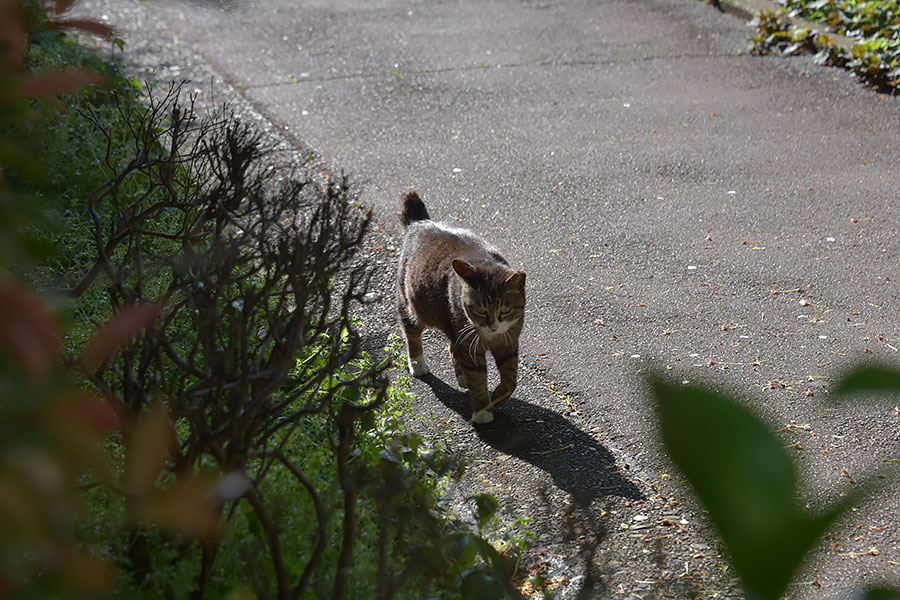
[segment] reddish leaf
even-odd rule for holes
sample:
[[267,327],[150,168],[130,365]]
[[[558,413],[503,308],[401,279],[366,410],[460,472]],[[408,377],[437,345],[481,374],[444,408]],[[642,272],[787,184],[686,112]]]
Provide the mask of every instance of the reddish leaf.
[[138,333],[151,325],[157,318],[162,308],[162,304],[158,302],[145,302],[131,305],[123,309],[106,324],[101,329],[90,343],[83,357],[87,364],[92,365],[98,364],[126,346]]
[[59,344],[58,329],[53,318],[43,305],[40,300],[23,286],[10,280],[0,280],[0,345],[7,346],[22,365],[27,376],[34,381],[46,375],[57,353]]
[[149,499],[144,506],[143,517],[172,532],[191,537],[198,537],[214,533],[219,523],[219,510],[211,500],[218,480],[204,477],[191,477],[183,480],[160,494]]
[[57,27],[67,29],[76,29],[105,38],[113,37],[116,32],[114,28],[108,25],[94,21],[83,19],[69,19],[67,20],[58,20],[54,23]]
[[86,70],[75,69],[64,71],[37,73],[30,73],[22,79],[17,91],[21,96],[40,99],[48,99],[53,98],[62,93],[70,92],[87,85],[101,87],[106,84],[106,80],[99,74]]
[[73,420],[84,426],[91,432],[102,435],[114,430],[120,429],[123,423],[124,416],[120,406],[114,405],[96,396],[84,394],[70,397],[64,400],[58,408],[60,415],[68,419]]
[[128,438],[126,464],[127,490],[138,496],[145,496],[151,491],[157,478],[176,443],[176,438],[174,428],[162,404],[154,403],[149,410],[133,427]]
[[111,468],[110,455],[101,443],[103,434],[87,423],[69,405],[69,400],[65,399],[53,404],[44,414],[46,418],[43,423],[55,447],[55,455],[62,460],[68,469],[74,469],[71,475],[86,468],[90,469],[94,476],[107,483],[113,483],[113,472]]
[[27,33],[26,20],[19,2],[14,0],[0,0],[0,66],[15,68],[19,67],[22,63],[27,45]]
[[73,592],[83,594],[104,594],[109,592],[113,589],[114,581],[114,572],[108,563],[100,558],[83,551],[71,548],[61,558],[56,570],[60,579],[64,584],[68,592]]

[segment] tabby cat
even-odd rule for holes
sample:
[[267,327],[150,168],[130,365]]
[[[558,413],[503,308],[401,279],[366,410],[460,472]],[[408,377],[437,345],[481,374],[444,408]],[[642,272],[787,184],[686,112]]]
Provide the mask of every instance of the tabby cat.
[[[489,423],[494,419],[491,409],[504,403],[512,394],[517,384],[518,356],[518,339],[524,323],[525,291],[525,272],[513,270],[496,249],[469,231],[432,221],[423,202],[414,191],[402,198],[399,217],[406,231],[398,272],[396,299],[400,323],[407,345],[409,370],[416,377],[430,373],[424,358],[421,340],[424,328],[438,328],[449,338],[449,352],[459,386],[469,391],[473,411],[472,422],[479,424]],[[500,383],[492,394],[488,392],[486,351],[493,355],[500,375]]]

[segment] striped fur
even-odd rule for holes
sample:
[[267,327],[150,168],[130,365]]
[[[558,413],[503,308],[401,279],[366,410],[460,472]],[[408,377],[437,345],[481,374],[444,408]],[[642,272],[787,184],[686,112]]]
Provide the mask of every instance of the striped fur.
[[[524,323],[525,293],[525,273],[512,269],[497,250],[469,231],[432,221],[424,204],[413,191],[402,199],[399,218],[406,231],[398,269],[396,300],[400,323],[407,345],[410,372],[417,377],[427,374],[429,369],[424,359],[421,342],[422,331],[427,328],[441,329],[449,339],[449,352],[459,386],[468,390],[471,399],[474,423],[486,423],[493,419],[491,410],[505,402],[516,388],[518,364],[518,339]],[[494,357],[501,381],[493,392],[489,394],[487,382],[487,352]]]

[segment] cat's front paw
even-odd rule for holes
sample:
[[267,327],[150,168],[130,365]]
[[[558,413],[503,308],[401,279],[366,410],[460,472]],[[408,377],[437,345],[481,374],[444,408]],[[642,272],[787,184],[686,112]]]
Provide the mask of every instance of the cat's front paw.
[[423,356],[416,359],[410,358],[408,364],[410,373],[415,377],[422,377],[429,374],[430,370]]
[[486,424],[492,422],[494,419],[494,415],[490,411],[486,410],[481,410],[474,413],[471,420],[475,424]]

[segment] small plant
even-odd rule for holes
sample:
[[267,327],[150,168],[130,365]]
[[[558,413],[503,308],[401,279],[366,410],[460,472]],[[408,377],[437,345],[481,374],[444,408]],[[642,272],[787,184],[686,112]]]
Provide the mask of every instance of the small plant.
[[[519,570],[521,551],[527,548],[531,533],[526,530],[521,536],[511,535],[507,532],[497,530],[497,500],[491,494],[479,494],[467,500],[475,505],[476,531],[465,531],[452,534],[449,538],[452,560],[449,572],[442,586],[444,590],[454,591],[467,600],[499,600],[503,598],[518,599],[522,595],[513,583]],[[521,526],[527,525],[528,520],[520,518],[517,522]]]
[[835,66],[850,69],[866,84],[885,93],[896,94],[900,83],[900,13],[895,2],[865,2],[822,0],[787,0],[785,4],[791,16],[800,16],[826,25],[832,32],[849,37],[854,42],[848,51],[835,43],[834,37],[794,25],[780,15],[770,11],[763,11],[753,22],[759,32],[750,38],[751,50],[760,54],[790,54],[807,53],[814,54],[817,64]]

